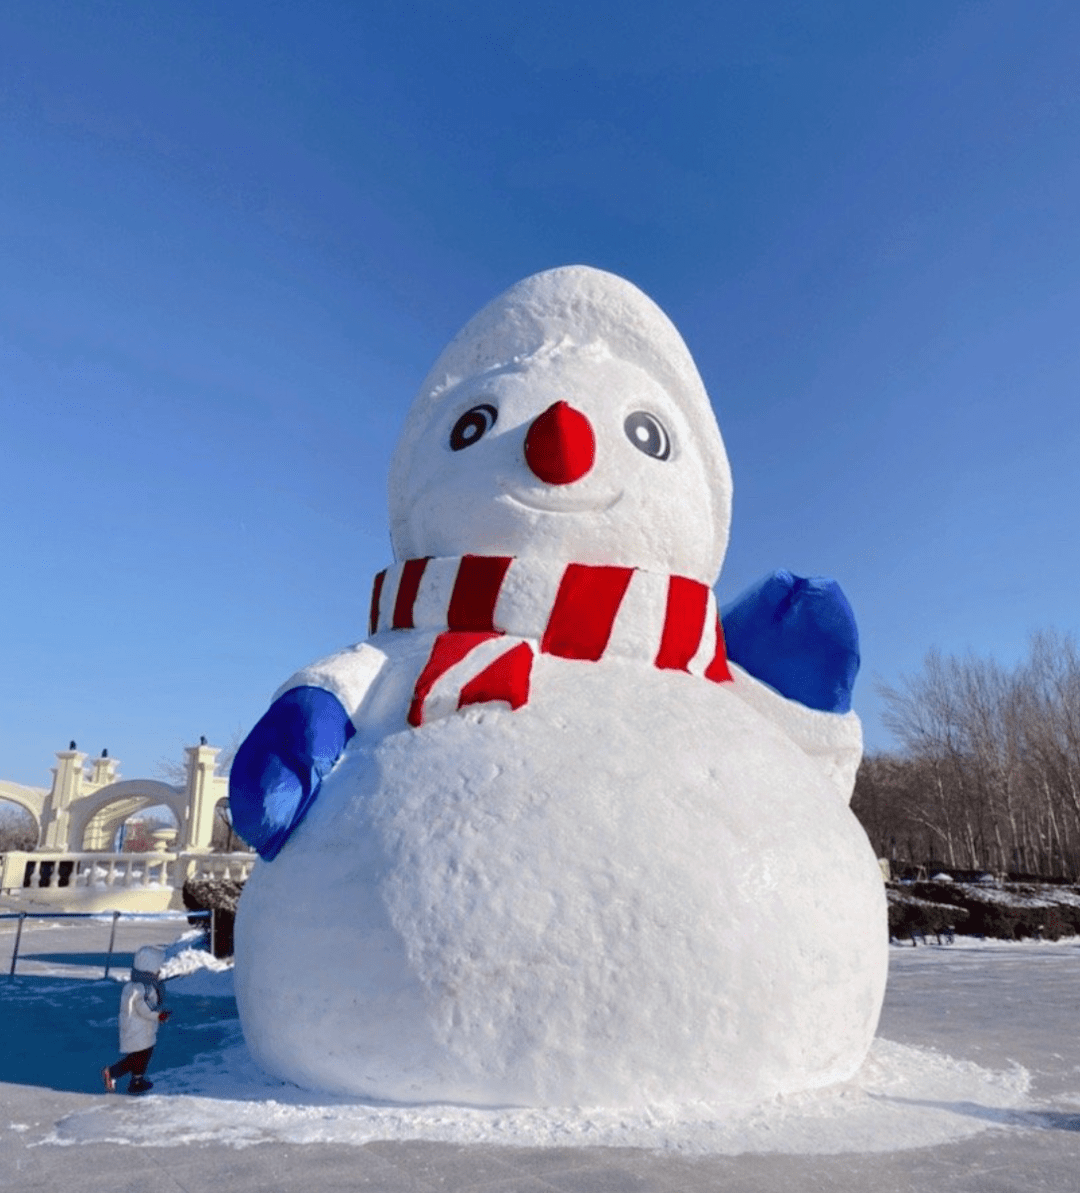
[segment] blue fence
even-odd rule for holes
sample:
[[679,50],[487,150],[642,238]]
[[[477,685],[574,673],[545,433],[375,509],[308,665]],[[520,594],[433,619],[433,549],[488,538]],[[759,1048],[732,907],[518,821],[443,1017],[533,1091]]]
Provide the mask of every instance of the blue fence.
[[8,977],[14,976],[19,953],[23,924],[28,919],[58,920],[63,919],[94,919],[99,920],[111,915],[111,926],[109,944],[104,969],[104,977],[108,979],[114,948],[117,922],[121,920],[178,920],[210,919],[210,952],[214,954],[214,918],[209,910],[200,911],[148,913],[136,912],[50,912],[32,913],[28,912],[0,913],[0,920],[18,920]]

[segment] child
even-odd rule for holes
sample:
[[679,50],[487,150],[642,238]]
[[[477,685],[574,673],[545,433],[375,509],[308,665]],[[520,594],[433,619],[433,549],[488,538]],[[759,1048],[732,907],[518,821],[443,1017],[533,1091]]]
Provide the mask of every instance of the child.
[[165,950],[160,945],[143,946],[136,952],[130,978],[121,991],[119,1022],[120,1051],[124,1054],[120,1060],[100,1072],[107,1091],[114,1092],[117,1079],[126,1073],[132,1076],[127,1092],[134,1094],[146,1092],[153,1084],[144,1077],[156,1040],[159,1024],[167,1020],[171,1012],[163,1009],[164,985],[157,975],[165,961]]

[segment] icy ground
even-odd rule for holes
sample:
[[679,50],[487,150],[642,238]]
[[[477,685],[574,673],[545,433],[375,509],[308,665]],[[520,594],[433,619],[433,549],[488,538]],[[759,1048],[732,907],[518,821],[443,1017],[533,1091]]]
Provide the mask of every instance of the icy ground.
[[[148,1146],[217,1142],[243,1146],[262,1142],[364,1144],[377,1140],[419,1140],[535,1147],[636,1147],[686,1154],[881,1152],[938,1145],[996,1126],[1037,1129],[1080,1121],[1080,1051],[1073,1043],[1080,976],[1080,942],[1006,944],[959,939],[954,947],[892,948],[892,975],[880,1034],[864,1069],[848,1084],[746,1108],[711,1105],[658,1105],[627,1111],[581,1107],[542,1110],[484,1109],[444,1105],[381,1105],[310,1093],[271,1078],[257,1070],[246,1051],[233,1002],[230,972],[199,971],[169,979],[168,990],[174,1017],[160,1035],[152,1066],[155,1093],[139,1100],[99,1093],[99,1067],[115,1058],[116,979],[70,975],[72,960],[87,974],[87,959],[44,948],[39,941],[12,980],[0,977],[0,1082],[98,1094],[54,1123],[43,1141],[63,1145],[102,1142]],[[172,966],[194,968],[196,954],[182,954]],[[2,1124],[17,1132],[23,1123]]]

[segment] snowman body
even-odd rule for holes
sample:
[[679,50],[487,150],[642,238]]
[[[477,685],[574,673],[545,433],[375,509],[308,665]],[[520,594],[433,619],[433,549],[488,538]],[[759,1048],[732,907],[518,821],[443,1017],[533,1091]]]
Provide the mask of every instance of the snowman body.
[[[721,442],[686,350],[663,314],[627,283],[596,271],[570,268],[528,279],[479,315],[445,352],[413,408],[391,475],[391,527],[398,558],[430,561],[377,583],[369,642],[297,674],[283,690],[316,685],[336,694],[356,731],[303,821],[273,861],[258,863],[242,897],[237,924],[236,993],[246,1040],[263,1067],[302,1085],[386,1100],[538,1105],[748,1100],[842,1081],[860,1066],[876,1027],[886,976],[884,892],[871,846],[846,804],[861,743],[857,718],[800,708],[724,661],[710,603],[680,663],[665,654],[673,618],[662,594],[703,590],[714,580],[726,542],[731,486]],[[487,612],[479,662],[425,684],[439,650],[448,590],[436,582],[472,553],[515,561]],[[597,657],[566,657],[539,616],[552,603],[534,590],[564,582],[570,568],[632,572]],[[489,664],[509,687],[468,697]],[[509,660],[526,658],[527,680],[507,682]]]

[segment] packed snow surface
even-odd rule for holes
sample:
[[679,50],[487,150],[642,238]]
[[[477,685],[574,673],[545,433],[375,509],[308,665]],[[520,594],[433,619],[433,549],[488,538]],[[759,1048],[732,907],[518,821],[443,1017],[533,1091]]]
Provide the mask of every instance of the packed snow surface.
[[1029,1105],[1027,1071],[1017,1066],[998,1072],[930,1050],[877,1039],[865,1064],[854,1078],[833,1088],[763,1100],[750,1107],[701,1102],[684,1105],[661,1101],[642,1107],[480,1108],[450,1104],[391,1104],[314,1094],[270,1077],[255,1065],[243,1042],[231,996],[232,974],[205,969],[167,983],[175,1022],[210,1007],[221,1017],[214,1026],[225,1029],[224,1043],[177,1068],[153,1072],[156,1093],[138,1100],[109,1097],[58,1122],[48,1142],[69,1145],[96,1142],[159,1146],[218,1141],[241,1147],[271,1141],[305,1144],[328,1142],[362,1145],[375,1140],[420,1140],[530,1147],[625,1146],[690,1153],[733,1154],[763,1152],[819,1154],[884,1151],[930,1146],[971,1135],[992,1125],[1006,1125]]
[[[83,958],[54,952],[57,933],[44,933],[30,972],[4,986],[0,1039],[0,1077],[6,1094],[43,1083],[42,1050],[48,1051],[46,1087],[82,1091],[63,1100],[78,1109],[52,1121],[10,1121],[8,1129],[60,1147],[102,1142],[151,1147],[218,1142],[243,1147],[263,1142],[364,1144],[377,1140],[421,1140],[523,1147],[638,1147],[687,1155],[760,1153],[817,1154],[890,1151],[934,1146],[994,1128],[1015,1131],[1047,1130],[1078,1121],[1080,1052],[1074,1042],[1075,992],[1080,976],[1080,942],[1016,943],[958,937],[954,946],[890,949],[892,977],[883,1019],[889,1038],[876,1040],[863,1067],[852,1079],[829,1089],[777,1097],[736,1108],[718,1102],[677,1105],[662,1098],[645,1107],[479,1108],[453,1104],[395,1104],[313,1093],[268,1076],[255,1065],[243,1042],[232,992],[232,971],[185,943],[175,950],[188,974],[167,981],[167,1001],[175,1013],[160,1034],[152,1068],[155,1091],[140,1100],[102,1093],[97,1073],[115,1048],[116,1008],[124,973],[111,980],[77,978]],[[35,1090],[35,1106],[48,1088]]]

